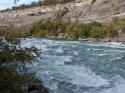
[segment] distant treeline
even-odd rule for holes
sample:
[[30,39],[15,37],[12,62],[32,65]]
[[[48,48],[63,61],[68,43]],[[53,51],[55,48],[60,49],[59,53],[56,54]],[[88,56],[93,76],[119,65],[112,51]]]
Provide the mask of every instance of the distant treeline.
[[61,4],[71,2],[76,0],[43,0],[45,1],[32,2],[31,4],[27,5],[23,4],[19,6],[16,6],[12,7],[13,10],[18,9],[22,9],[29,8],[37,6],[50,5],[51,5],[55,4],[53,5],[57,4]]
[[19,6],[15,6],[11,8],[14,10],[21,9],[29,8],[37,6],[41,6],[41,1],[37,2],[33,2],[30,4],[29,5],[23,4]]
[[60,3],[61,4],[71,2],[76,1],[74,0],[45,0],[41,3],[44,5],[46,5],[57,4]]

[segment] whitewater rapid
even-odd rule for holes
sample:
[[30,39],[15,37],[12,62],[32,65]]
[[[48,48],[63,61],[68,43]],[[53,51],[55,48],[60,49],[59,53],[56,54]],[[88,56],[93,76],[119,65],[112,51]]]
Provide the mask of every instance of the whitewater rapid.
[[40,49],[41,53],[40,58],[38,58],[38,62],[30,68],[30,71],[35,73],[36,77],[42,80],[43,84],[49,89],[50,93],[125,93],[125,43],[119,42],[105,42],[75,41],[54,40],[40,39],[30,38],[28,39],[23,39],[21,45],[24,47],[29,47],[34,46]]

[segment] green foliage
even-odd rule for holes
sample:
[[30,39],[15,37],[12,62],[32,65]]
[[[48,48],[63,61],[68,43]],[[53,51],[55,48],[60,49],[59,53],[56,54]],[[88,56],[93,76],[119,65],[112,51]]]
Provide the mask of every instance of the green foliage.
[[33,84],[33,81],[35,85],[36,82],[40,82],[33,77],[19,74],[14,70],[10,69],[3,67],[5,68],[0,68],[0,77],[1,75],[0,82],[0,93],[28,93],[26,89],[23,89],[23,88],[28,86],[26,85],[30,83],[28,82],[32,82]]
[[21,48],[20,45],[19,41],[12,40],[6,41],[9,40],[1,37],[0,40],[0,56],[1,54],[0,59],[0,93],[28,93],[26,88],[31,84],[34,84],[39,82],[40,81],[36,79],[30,75],[27,74],[25,68],[25,64],[27,64],[31,63],[35,61],[37,56],[39,56],[39,51],[35,47],[27,48]]
[[10,62],[8,63],[16,61],[25,62],[23,63],[28,62],[32,62],[34,60],[34,56],[31,54],[35,53],[38,57],[39,54],[37,48],[33,47],[29,48],[21,48],[20,45],[16,46],[18,45],[13,42],[15,41],[11,41],[9,42],[5,40],[1,39],[0,42],[0,46],[1,44],[0,49],[1,50],[3,51],[0,51],[0,56],[1,54],[0,59],[0,64],[1,64],[5,63]]
[[48,30],[41,30],[36,32],[35,33],[34,31],[33,36],[38,37],[42,37],[43,38],[47,37],[48,33],[49,34]]
[[97,22],[92,22],[88,24],[90,27],[101,27],[103,25],[101,23]]
[[16,38],[31,36],[35,37],[48,38],[54,37],[58,39],[59,39],[60,35],[61,34],[65,35],[65,39],[71,39],[88,38],[99,38],[116,37],[118,36],[118,32],[117,32],[121,27],[123,32],[124,30],[124,24],[125,22],[123,20],[119,22],[116,22],[116,24],[112,23],[106,24],[104,25],[100,23],[96,22],[86,23],[87,24],[83,23],[80,23],[66,22],[59,20],[45,19],[47,20],[41,20],[31,25],[31,26],[28,31],[17,31],[14,29],[7,31],[0,31],[0,36],[4,36],[8,38]]
[[57,4],[61,3],[60,4],[71,2],[76,0],[44,0],[42,3],[41,1],[42,5],[48,5]]
[[118,36],[117,27],[113,24],[109,24],[105,26],[104,26],[103,30],[105,33],[107,37],[114,37]]
[[118,36],[117,28],[116,25],[111,23],[112,24],[102,25],[101,23],[95,22],[90,23],[86,24],[82,23],[78,23],[64,22],[57,20],[40,20],[39,22],[34,24],[32,27],[32,29],[30,29],[30,32],[34,33],[31,35],[35,36],[33,35],[37,36],[42,37],[50,37],[54,36],[59,37],[57,36],[61,33],[63,33],[68,36],[66,37],[72,39],[85,38],[91,37],[94,38],[101,38],[110,37],[114,37]]
[[75,40],[79,38],[79,33],[75,31],[71,31],[73,32],[68,32],[68,35],[69,39],[74,39]]
[[91,32],[91,27],[87,24],[81,24],[79,28],[79,37],[81,38],[85,38],[90,37],[90,32],[91,34],[90,30]]
[[103,37],[103,33],[102,32],[101,27],[96,26],[98,27],[93,27],[91,33],[91,37],[96,38],[102,38]]

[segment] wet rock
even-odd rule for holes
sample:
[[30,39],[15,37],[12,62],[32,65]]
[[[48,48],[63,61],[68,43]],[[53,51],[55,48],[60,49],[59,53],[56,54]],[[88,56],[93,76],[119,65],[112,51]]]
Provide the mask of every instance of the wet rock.
[[28,93],[49,93],[47,88],[46,88],[42,85],[36,85],[38,86],[34,85],[30,85],[28,88]]

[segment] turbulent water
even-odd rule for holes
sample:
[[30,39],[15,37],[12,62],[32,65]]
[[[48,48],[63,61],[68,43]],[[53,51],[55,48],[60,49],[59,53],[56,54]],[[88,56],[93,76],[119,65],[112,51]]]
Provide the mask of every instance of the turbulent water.
[[40,79],[47,88],[49,88],[50,93],[125,93],[125,44],[120,42],[117,43],[113,42],[95,42],[75,41],[60,41],[56,40],[36,39],[27,39],[22,41],[22,45],[28,47],[34,45],[38,48],[41,49],[41,58],[38,58],[39,62],[32,67],[31,71],[35,72],[36,76]]

